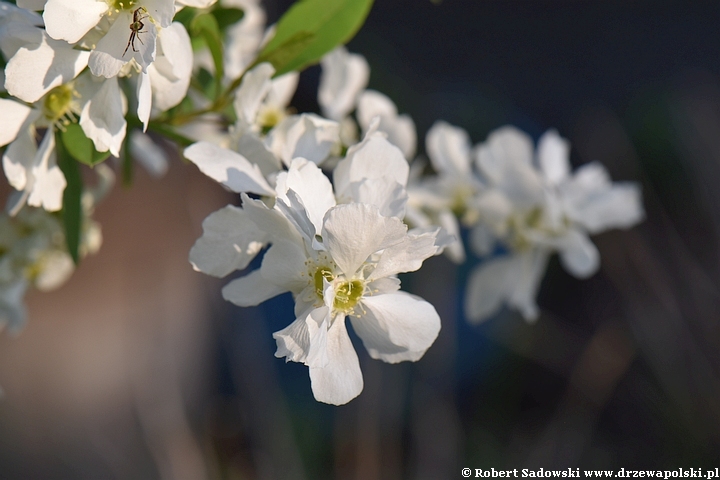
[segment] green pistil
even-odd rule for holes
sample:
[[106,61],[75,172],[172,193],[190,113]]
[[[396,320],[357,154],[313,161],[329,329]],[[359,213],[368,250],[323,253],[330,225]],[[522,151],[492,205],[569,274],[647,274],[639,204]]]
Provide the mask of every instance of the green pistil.
[[341,283],[335,291],[335,296],[333,305],[336,310],[343,311],[349,311],[356,305],[362,296],[364,289],[363,283],[358,280],[353,280],[353,281]]
[[313,276],[316,295],[321,299],[323,299],[324,281],[322,280],[332,281],[334,277],[333,276],[331,270],[327,267],[319,267],[316,271]]
[[46,118],[50,120],[53,123],[72,113],[73,88],[68,83],[54,88],[47,94],[43,106],[43,112]]
[[107,4],[108,3],[112,9],[119,11],[130,10],[134,9],[137,3],[137,0],[107,0]]

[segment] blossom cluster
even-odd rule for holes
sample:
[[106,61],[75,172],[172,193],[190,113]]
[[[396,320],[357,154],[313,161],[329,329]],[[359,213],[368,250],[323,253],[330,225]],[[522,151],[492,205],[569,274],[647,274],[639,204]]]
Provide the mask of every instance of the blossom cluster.
[[[223,298],[239,306],[254,306],[288,291],[295,301],[294,321],[274,335],[278,357],[307,365],[315,399],[340,406],[357,396],[364,388],[358,358],[348,333],[347,320],[372,358],[390,363],[419,360],[436,339],[442,323],[433,305],[401,289],[398,274],[418,270],[427,258],[445,252],[455,263],[466,261],[461,232],[469,229],[470,249],[484,260],[471,275],[466,296],[466,315],[472,322],[488,318],[505,303],[532,321],[539,315],[535,297],[550,254],[558,252],[563,266],[574,276],[585,278],[599,269],[599,253],[587,236],[606,229],[631,227],[643,218],[639,187],[629,183],[613,184],[603,166],[592,162],[571,173],[568,142],[551,130],[534,146],[531,137],[510,126],[492,132],[485,142],[473,147],[466,132],[439,120],[427,134],[425,151],[436,174],[423,175],[425,163],[418,155],[415,122],[382,93],[367,88],[371,69],[364,58],[341,47],[344,36],[304,63],[293,64],[309,32],[294,32],[292,19],[267,29],[264,12],[257,0],[224,0],[216,11],[213,0],[18,0],[17,5],[0,2],[0,48],[6,63],[0,105],[0,141],[5,175],[13,188],[0,231],[0,322],[18,326],[23,318],[22,294],[31,282],[41,289],[59,285],[72,271],[79,256],[99,248],[99,230],[89,214],[110,183],[111,171],[103,162],[110,156],[124,158],[123,172],[133,156],[159,177],[167,168],[167,157],[153,140],[162,135],[184,147],[183,156],[225,188],[240,195],[240,206],[229,205],[209,215],[189,256],[194,269],[219,278],[240,273],[222,289]],[[298,112],[290,106],[298,81],[297,67],[320,60],[322,71],[318,93],[320,113]],[[92,166],[101,179],[98,189],[87,191],[81,206],[77,162]],[[304,1],[306,8],[334,8],[325,0]],[[220,13],[240,12],[237,22],[223,23]],[[80,228],[79,240],[73,245],[70,224]],[[202,41],[191,40],[185,25],[190,25]],[[289,37],[275,49],[273,35]]]

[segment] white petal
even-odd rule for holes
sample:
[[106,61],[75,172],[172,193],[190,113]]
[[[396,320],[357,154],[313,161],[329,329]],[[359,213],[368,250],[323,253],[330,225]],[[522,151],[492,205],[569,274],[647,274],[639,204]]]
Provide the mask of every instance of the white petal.
[[339,123],[325,119],[313,114],[302,114],[288,117],[279,123],[268,135],[265,143],[271,151],[288,166],[293,158],[301,157],[319,164],[327,158],[331,151],[339,141]]
[[141,72],[138,77],[137,90],[137,98],[138,102],[137,111],[138,119],[143,123],[143,132],[146,132],[152,106],[152,92],[149,74]]
[[318,94],[318,102],[325,116],[336,121],[341,121],[354,110],[359,93],[366,87],[369,77],[370,70],[365,58],[356,54],[349,54],[345,48],[341,46],[324,56],[322,60],[322,72]]
[[76,43],[99,22],[102,17],[109,9],[108,3],[103,0],[48,0],[45,6],[43,16],[47,33],[54,39],[67,41],[69,43]]
[[364,297],[361,301],[366,313],[359,317],[350,317],[355,331],[361,338],[371,357],[391,363],[409,360],[415,361],[421,358],[437,337],[441,327],[440,317],[432,305],[419,297],[403,292]]
[[299,72],[289,72],[289,73],[282,75],[271,80],[271,88],[265,102],[267,104],[271,104],[283,109],[289,104],[296,90],[299,79]]
[[14,140],[18,134],[21,128],[28,118],[33,109],[13,100],[0,98],[0,110],[2,114],[0,117],[0,146],[6,145]]
[[[228,27],[226,34],[227,41],[225,51],[226,77],[233,80],[239,77],[254,60],[260,48],[265,31],[266,14],[263,8],[257,4],[257,0],[234,0],[232,6],[242,9],[244,13],[243,18],[235,24]],[[225,5],[230,6],[227,1]]]
[[598,233],[605,230],[615,228],[629,228],[643,220],[645,215],[642,203],[642,195],[639,185],[632,183],[616,183],[602,191],[585,195],[567,208],[570,217],[585,228],[591,233]]
[[156,110],[161,112],[173,107],[180,103],[186,95],[189,86],[193,63],[193,54],[189,35],[181,23],[176,22],[161,31],[158,37],[158,42],[162,55],[156,56],[156,60],[148,69],[152,80],[153,94],[153,106]]
[[154,24],[147,19],[143,20],[143,27],[135,36],[134,40],[130,42],[132,31],[130,27],[133,22],[131,12],[121,11],[108,31],[100,40],[90,55],[88,65],[93,75],[109,78],[116,76],[125,64],[134,58],[141,68],[143,72],[147,72],[147,67],[155,60],[157,30]]
[[44,255],[41,261],[42,268],[38,275],[34,280],[34,284],[36,288],[41,291],[50,291],[58,288],[66,282],[75,270],[75,266],[73,261],[69,254],[64,251],[57,250],[53,250]]
[[348,277],[352,277],[358,269],[367,259],[371,254],[399,243],[406,237],[406,227],[400,220],[394,217],[383,217],[375,206],[360,204],[348,204],[335,207],[328,211],[325,218],[322,236],[324,244],[334,260],[340,268]]
[[263,277],[270,282],[282,286],[288,290],[297,293],[307,286],[309,282],[308,277],[308,269],[306,263],[307,257],[302,246],[292,241],[284,241],[280,240],[275,242],[264,255],[261,270]]
[[341,405],[347,403],[361,393],[363,386],[362,375],[356,353],[348,335],[343,317],[337,317],[332,323],[327,333],[326,347],[327,363],[324,367],[310,367],[311,386],[315,399],[320,402],[336,405]]
[[[275,356],[279,358],[285,357],[287,361],[302,362],[306,361],[311,344],[309,327],[312,327],[312,318],[309,323],[307,318],[311,312],[305,312],[287,327],[279,331],[273,333],[273,337],[276,341],[277,345]],[[322,313],[326,313],[328,308],[322,307]]]
[[271,283],[264,279],[259,270],[255,270],[249,274],[232,281],[222,289],[222,294],[224,299],[242,307],[256,306],[265,301],[287,291],[287,289]]
[[275,71],[271,64],[267,63],[261,63],[244,75],[242,82],[235,95],[234,108],[239,120],[243,120],[248,125],[252,125],[254,122],[261,104],[271,88],[271,78]]
[[393,178],[389,176],[385,176],[380,178],[365,178],[360,181],[351,183],[349,193],[353,202],[368,204],[377,206],[383,216],[404,218],[408,196],[404,187]]
[[512,307],[518,308],[528,321],[536,320],[539,312],[534,300],[547,262],[547,254],[537,250],[494,259],[484,262],[471,273],[466,292],[465,301],[465,310],[468,320],[474,324],[486,320],[496,312],[505,301]]
[[299,196],[310,220],[315,227],[315,234],[321,234],[323,219],[327,211],[336,204],[335,198],[331,183],[319,167],[303,158],[295,158],[283,179],[283,188],[280,190],[280,180],[278,179],[277,193],[279,198],[287,200],[286,191],[292,189]]
[[552,185],[556,185],[562,182],[568,178],[570,170],[569,158],[570,150],[570,145],[567,140],[559,136],[556,130],[549,130],[540,139],[538,143],[538,162],[546,180]]
[[89,53],[74,49],[66,43],[43,36],[41,42],[37,45],[20,48],[7,64],[5,72],[6,76],[5,87],[10,94],[28,102],[34,102],[38,100],[53,88],[74,79],[85,67],[88,63]]
[[397,117],[391,124],[385,119],[381,120],[380,129],[388,134],[388,140],[399,147],[407,159],[411,159],[415,156],[417,141],[416,127],[411,117],[407,113]]
[[400,150],[380,134],[368,132],[364,140],[349,149],[345,158],[339,162],[333,173],[333,179],[336,191],[339,196],[350,196],[349,188],[351,183],[361,181],[366,178],[372,179],[389,176],[402,186],[406,186],[409,174],[409,167],[407,161]]
[[25,190],[28,183],[32,182],[31,171],[37,151],[37,146],[34,139],[35,131],[34,126],[26,124],[19,132],[15,140],[9,145],[4,154],[3,159],[3,166],[6,177],[11,186],[18,190]]
[[169,27],[175,14],[175,7],[174,0],[143,0],[142,4],[154,21],[158,23],[163,28]]
[[427,232],[417,235],[408,234],[401,242],[390,246],[383,251],[375,268],[367,278],[370,280],[406,272],[416,271],[421,267],[424,260],[438,253],[438,248],[436,244],[436,239],[439,228],[432,232]]
[[250,199],[245,193],[241,194],[243,209],[258,228],[269,235],[271,239],[293,241],[297,243],[302,243],[302,239],[299,233],[288,220],[288,219],[277,210],[268,208],[261,200]]
[[600,256],[596,247],[585,234],[573,229],[561,238],[559,245],[560,251],[559,251],[561,263],[566,270],[574,276],[578,278],[586,278],[592,275],[599,269],[600,263]]
[[195,243],[190,251],[189,259],[195,270],[218,277],[222,277],[235,270],[243,270],[262,248],[266,240],[266,235],[253,223],[242,209],[229,205],[209,215],[203,222],[203,234]]
[[395,104],[385,95],[379,92],[372,90],[366,90],[358,97],[357,114],[358,121],[364,131],[368,129],[374,117],[379,116],[392,117],[396,117],[398,113]]
[[438,221],[440,225],[445,231],[448,234],[454,237],[455,241],[450,244],[445,250],[445,253],[451,261],[457,264],[464,263],[466,256],[460,232],[460,226],[456,216],[450,210],[441,210],[438,215]]
[[27,201],[28,205],[40,207],[41,206],[48,211],[59,211],[62,207],[63,192],[66,186],[66,181],[62,172],[56,163],[55,148],[55,137],[53,129],[48,129],[36,155],[35,164],[32,170],[34,181],[30,195]]
[[96,149],[101,152],[108,151],[118,158],[126,132],[127,124],[124,117],[125,106],[124,101],[124,95],[119,88],[117,78],[111,78],[102,82],[101,88],[95,94],[83,107],[79,123],[87,137],[93,141]]
[[253,132],[246,132],[239,137],[236,141],[235,150],[260,168],[261,172],[267,177],[278,172],[282,169],[282,165],[278,158],[268,149],[263,141]]
[[207,142],[198,142],[186,148],[183,155],[196,164],[203,173],[236,192],[248,192],[257,194],[274,196],[274,191],[266,181],[257,165],[252,164],[244,157],[234,152]]
[[[281,213],[302,237],[309,248],[316,249],[320,249],[316,236],[316,228],[310,219],[307,211],[298,195],[292,190],[288,190],[283,198],[276,198],[275,209]],[[282,174],[279,177],[281,180]]]
[[465,130],[461,128],[453,126],[443,121],[437,121],[428,132],[426,138],[426,148],[434,169],[439,173],[443,173],[451,175],[470,175],[471,149],[470,138]]

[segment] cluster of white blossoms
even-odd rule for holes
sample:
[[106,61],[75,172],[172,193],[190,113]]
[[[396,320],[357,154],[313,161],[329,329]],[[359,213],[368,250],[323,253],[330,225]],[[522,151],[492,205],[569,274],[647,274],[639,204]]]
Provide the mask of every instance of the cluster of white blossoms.
[[[644,219],[640,188],[634,183],[612,183],[604,167],[596,162],[583,165],[572,175],[569,161],[570,145],[552,129],[540,138],[536,149],[531,138],[514,127],[506,126],[491,132],[486,141],[473,147],[467,132],[440,120],[428,132],[426,140],[427,153],[437,175],[414,182],[410,189],[411,218],[419,225],[437,222],[457,235],[461,224],[470,230],[468,243],[475,254],[486,259],[471,273],[465,297],[465,314],[472,323],[488,319],[504,304],[520,311],[526,320],[535,321],[540,313],[535,298],[550,255],[558,252],[563,268],[577,278],[587,278],[600,268],[600,255],[588,236],[612,228],[629,228]],[[459,241],[447,252],[455,262],[464,262],[465,252]]]
[[[598,270],[599,254],[587,235],[614,227],[628,227],[643,219],[640,192],[634,184],[612,184],[602,166],[590,163],[570,175],[568,143],[551,130],[540,139],[536,152],[531,138],[510,126],[496,131],[474,149],[465,130],[438,121],[427,135],[426,152],[438,175],[422,177],[423,161],[415,159],[418,140],[414,123],[384,94],[367,88],[370,72],[366,59],[339,46],[359,27],[373,1],[358,0],[343,7],[341,24],[333,22],[339,7],[331,0],[305,0],[269,29],[258,0],[208,0],[19,0],[15,3],[0,2],[0,46],[5,64],[0,95],[0,145],[5,175],[14,189],[0,222],[0,323],[17,327],[24,320],[23,293],[31,283],[41,290],[56,287],[71,274],[78,258],[100,247],[99,227],[89,218],[94,206],[113,181],[112,169],[101,163],[109,156],[122,157],[125,181],[133,156],[159,177],[167,170],[166,153],[155,142],[158,135],[186,147],[182,154],[223,187],[240,194],[241,206],[227,205],[204,220],[203,233],[189,252],[194,269],[219,278],[242,272],[222,289],[224,298],[240,306],[252,306],[289,291],[295,302],[294,321],[273,335],[277,343],[276,356],[307,365],[315,399],[338,406],[356,397],[364,388],[358,358],[348,332],[347,319],[372,358],[391,363],[419,360],[437,337],[442,323],[433,305],[400,289],[399,273],[418,271],[426,258],[444,252],[457,263],[466,260],[460,231],[469,228],[471,249],[487,259],[472,273],[466,297],[467,315],[472,321],[489,317],[505,302],[531,320],[539,314],[534,299],[550,253],[557,252],[567,271],[582,278]],[[317,100],[322,113],[298,112],[289,106],[299,81],[297,69],[317,61],[323,65]],[[100,179],[97,189],[84,189],[78,162],[92,166]],[[298,15],[314,11],[328,14],[309,23]],[[246,269],[258,255],[260,267],[247,273]]]

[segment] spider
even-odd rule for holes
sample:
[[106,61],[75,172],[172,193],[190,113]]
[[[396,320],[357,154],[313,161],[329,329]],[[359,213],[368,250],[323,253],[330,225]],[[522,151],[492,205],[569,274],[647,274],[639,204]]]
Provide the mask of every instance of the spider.
[[133,13],[133,21],[129,26],[131,33],[126,47],[123,53],[122,58],[125,54],[132,44],[132,50],[135,52],[139,51],[135,47],[135,39],[139,40],[142,45],[143,43],[140,37],[140,33],[146,33],[141,31],[144,27],[142,20],[148,18],[149,16],[145,7],[140,7],[135,9]]

